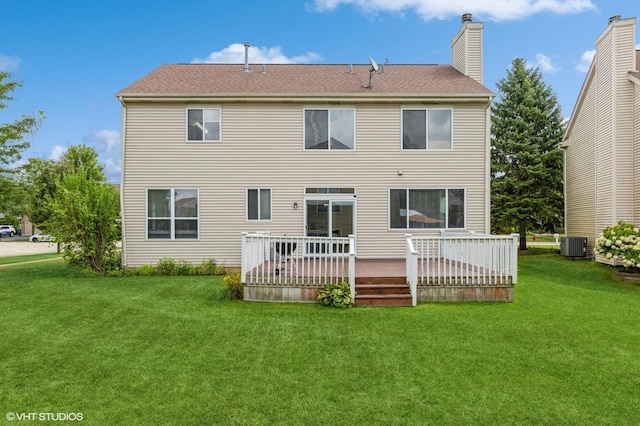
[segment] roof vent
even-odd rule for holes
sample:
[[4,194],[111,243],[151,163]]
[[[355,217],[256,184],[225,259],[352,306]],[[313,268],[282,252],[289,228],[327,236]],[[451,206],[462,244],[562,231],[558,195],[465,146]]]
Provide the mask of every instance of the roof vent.
[[266,74],[266,64],[263,64],[262,67],[262,74]]
[[245,54],[245,59],[244,70],[245,72],[249,72],[248,52],[249,51],[250,43],[248,42],[244,42]]
[[622,16],[620,15],[615,15],[611,17],[610,16],[608,23],[609,21],[609,25],[610,24],[616,21],[620,21],[622,18]]
[[472,22],[472,14],[470,13],[466,13],[461,16],[461,21],[464,25],[464,23],[468,23]]
[[353,66],[351,63],[348,68],[348,70],[349,74],[353,74],[354,70],[353,72]]

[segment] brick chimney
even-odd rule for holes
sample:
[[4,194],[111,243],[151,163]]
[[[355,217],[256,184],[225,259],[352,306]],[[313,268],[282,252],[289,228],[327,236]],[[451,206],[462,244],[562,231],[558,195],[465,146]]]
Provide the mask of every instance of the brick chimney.
[[482,84],[483,76],[483,53],[482,49],[483,43],[483,23],[476,23],[472,21],[472,15],[469,13],[464,13],[461,19],[462,23],[462,27],[451,42],[452,56],[452,65],[461,72]]

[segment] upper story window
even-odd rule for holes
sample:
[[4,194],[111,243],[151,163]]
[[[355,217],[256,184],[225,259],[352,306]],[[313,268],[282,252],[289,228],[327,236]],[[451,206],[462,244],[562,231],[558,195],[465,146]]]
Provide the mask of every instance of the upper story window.
[[394,229],[433,228],[437,229],[465,229],[465,190],[460,188],[449,188],[447,189],[389,189],[389,228]]
[[187,108],[187,141],[208,141],[215,142],[221,140],[221,108]]
[[199,208],[199,193],[198,189],[172,188],[174,189],[147,189],[147,239],[198,239]]
[[452,109],[447,108],[445,109],[412,109],[402,109],[402,148],[405,150],[449,150],[453,149],[452,135]]
[[347,109],[333,108],[331,109],[305,109],[304,114],[304,146],[306,150],[354,150],[355,144],[355,109]]

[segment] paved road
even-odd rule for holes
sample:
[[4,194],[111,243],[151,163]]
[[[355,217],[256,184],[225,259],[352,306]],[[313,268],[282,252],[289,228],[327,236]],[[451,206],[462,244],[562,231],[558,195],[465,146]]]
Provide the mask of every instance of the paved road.
[[0,257],[45,253],[55,253],[57,250],[57,244],[53,243],[43,242],[35,243],[27,241],[18,241],[7,238],[2,238],[0,241]]

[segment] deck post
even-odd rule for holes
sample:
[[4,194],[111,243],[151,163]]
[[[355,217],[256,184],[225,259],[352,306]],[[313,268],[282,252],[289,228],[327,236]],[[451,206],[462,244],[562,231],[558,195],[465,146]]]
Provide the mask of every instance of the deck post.
[[514,233],[510,235],[512,238],[512,255],[511,253],[512,259],[511,266],[512,284],[516,285],[518,277],[518,261],[519,239],[520,235],[518,233]]
[[405,234],[406,242],[406,274],[408,283],[410,288],[412,299],[412,306],[417,306],[417,267],[418,253],[414,247],[412,238],[412,234]]
[[247,254],[246,250],[247,238],[248,233],[246,232],[241,232],[242,243],[241,248],[242,246],[241,257],[241,282],[246,285],[247,263]]
[[355,240],[355,236],[352,234],[348,235],[349,241],[349,249],[348,272],[348,278],[352,299],[352,303],[355,304],[355,298],[356,294],[355,285],[355,261],[356,257]]

